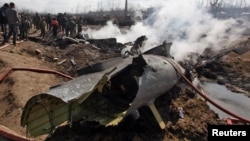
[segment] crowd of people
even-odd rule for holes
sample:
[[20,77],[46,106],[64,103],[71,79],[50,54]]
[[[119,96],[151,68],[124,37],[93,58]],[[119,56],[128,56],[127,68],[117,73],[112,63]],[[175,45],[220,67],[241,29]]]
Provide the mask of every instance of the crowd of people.
[[50,31],[53,33],[53,37],[56,38],[59,32],[68,36],[74,37],[75,36],[82,32],[82,27],[85,23],[82,17],[80,17],[76,18],[76,17],[72,15],[68,15],[67,13],[59,13],[56,15],[51,15],[50,13],[46,14],[42,14],[36,13],[34,15],[28,14],[20,13],[17,11],[15,3],[11,2],[9,3],[5,3],[0,9],[0,18],[1,30],[3,38],[2,44],[10,43],[9,42],[9,41],[12,36],[12,41],[13,45],[17,45],[16,44],[17,39],[26,40],[28,40],[29,31],[34,28],[34,31],[40,31],[40,36],[41,38],[45,38],[46,34],[46,32]]

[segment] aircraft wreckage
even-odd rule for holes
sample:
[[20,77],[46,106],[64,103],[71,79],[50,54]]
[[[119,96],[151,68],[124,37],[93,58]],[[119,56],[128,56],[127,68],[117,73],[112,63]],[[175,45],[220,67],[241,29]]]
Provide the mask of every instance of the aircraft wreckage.
[[104,126],[112,126],[117,125],[128,115],[138,115],[138,109],[143,106],[149,106],[158,123],[162,129],[165,128],[165,124],[161,118],[154,104],[154,100],[171,89],[175,85],[178,83],[181,77],[177,71],[184,73],[185,70],[174,60],[169,55],[169,49],[172,43],[163,43],[162,45],[155,47],[136,56],[121,58],[115,58],[105,61],[80,69],[79,72],[81,76],[62,84],[51,87],[48,91],[44,92],[30,98],[23,109],[21,120],[21,126],[26,127],[29,134],[34,137],[45,134],[49,134],[57,127],[63,123],[67,122],[70,124],[76,121],[95,121]]

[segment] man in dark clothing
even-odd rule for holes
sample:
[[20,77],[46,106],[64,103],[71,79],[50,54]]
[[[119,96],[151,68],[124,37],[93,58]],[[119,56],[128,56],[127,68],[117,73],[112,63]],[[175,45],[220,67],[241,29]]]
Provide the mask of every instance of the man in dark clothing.
[[51,17],[50,13],[48,13],[45,19],[46,21],[47,30],[49,30],[51,25]]
[[24,16],[21,22],[22,33],[21,37],[25,40],[27,41],[28,39],[28,32],[31,27],[31,25],[26,16]]
[[42,17],[39,25],[40,27],[41,32],[40,37],[44,38],[45,37],[46,25],[45,17]]
[[36,13],[33,20],[34,20],[34,25],[36,30],[39,30],[39,26],[41,18],[38,13]]
[[64,13],[61,18],[60,25],[61,23],[61,30],[63,34],[66,32],[66,23],[68,22],[67,15],[68,14]]
[[76,31],[76,27],[75,18],[73,17],[72,16],[68,22],[67,21],[66,28],[66,36],[70,35],[72,38],[74,36],[76,32],[74,31]]
[[15,5],[12,1],[10,4],[10,8],[6,10],[6,15],[8,22],[9,27],[9,31],[7,37],[7,43],[8,41],[12,34],[13,36],[13,45],[16,45],[17,35],[19,23],[20,22],[18,13],[15,7]]
[[1,29],[3,33],[3,40],[4,38],[3,44],[7,42],[7,36],[8,30],[7,32],[8,23],[6,15],[6,12],[5,11],[9,8],[9,4],[7,3],[6,2],[3,6],[3,7],[0,8],[0,21]]

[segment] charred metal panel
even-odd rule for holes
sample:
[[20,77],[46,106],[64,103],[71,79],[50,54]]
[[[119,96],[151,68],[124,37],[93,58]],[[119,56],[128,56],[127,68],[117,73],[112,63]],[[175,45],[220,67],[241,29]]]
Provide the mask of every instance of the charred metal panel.
[[[94,89],[96,85],[100,82],[107,72],[109,72],[113,69],[115,68],[115,70],[109,75],[111,76],[116,73],[122,70],[130,64],[132,63],[132,58],[127,58],[126,60],[122,60],[119,64],[115,66],[115,64],[113,67],[100,72],[92,73],[87,75],[83,75],[79,77],[60,85],[60,86],[53,88],[44,93],[51,95],[60,99],[67,103],[72,100],[77,99],[82,96],[83,96]],[[98,63],[101,65],[99,66],[104,66],[100,64],[102,63]]]
[[[161,95],[166,92],[170,89],[179,81],[180,77],[174,67],[170,64],[168,60],[173,61],[173,62],[175,61],[169,58],[164,58],[160,56],[150,55],[145,55],[142,57],[146,60],[147,65],[144,70],[144,74],[139,78],[139,89],[137,94],[129,109],[128,110],[128,114],[132,112],[142,106],[148,105]],[[180,70],[183,72],[184,70],[185,69]]]
[[[37,95],[31,98],[26,104],[23,111],[21,121],[21,126],[26,126],[31,136],[36,136],[50,133],[59,125],[66,121],[71,122],[82,119],[100,122],[101,124],[105,125],[110,123],[126,110],[133,99],[127,103],[125,103],[125,107],[119,103],[115,104],[110,102],[116,97],[110,94],[103,89],[104,85],[108,85],[104,87],[109,90],[109,81],[112,81],[112,83],[118,83],[119,78],[113,80],[113,74],[115,78],[115,76],[122,71],[123,77],[127,77],[125,69],[128,66],[132,64],[132,58],[128,58],[124,60],[119,64],[111,68],[104,71],[81,76],[72,80],[57,86],[50,89],[46,92]],[[118,85],[113,88],[121,87]]]
[[113,48],[117,46],[117,42],[116,38],[109,38],[105,39],[88,39],[86,40],[92,44],[95,44],[97,47],[102,48],[103,46],[112,47]]
[[88,67],[81,68],[77,70],[77,73],[80,75],[92,73],[97,72],[103,71],[116,65],[119,63],[123,62],[124,60],[120,57],[116,57],[118,58],[113,58],[102,62],[87,66]]
[[142,106],[149,106],[162,129],[165,125],[160,116],[153,103],[155,99],[169,90],[177,83],[180,78],[176,70],[177,69],[184,70],[174,60],[157,55],[144,54],[136,57],[130,57],[123,59],[119,62],[119,59],[97,64],[95,66],[101,66],[107,64],[111,67],[105,66],[108,68],[102,71],[97,69],[95,73],[86,74],[67,82],[52,88],[45,92],[32,97],[25,105],[21,120],[21,125],[26,126],[28,131],[31,136],[37,136],[50,133],[58,126],[65,122],[71,123],[75,121],[95,121],[105,126],[117,125],[126,116],[135,112]]
[[143,54],[151,54],[158,55],[166,57],[171,57],[170,52],[170,48],[172,45],[172,43],[170,43],[162,42],[164,43],[160,45],[146,51],[145,50]]

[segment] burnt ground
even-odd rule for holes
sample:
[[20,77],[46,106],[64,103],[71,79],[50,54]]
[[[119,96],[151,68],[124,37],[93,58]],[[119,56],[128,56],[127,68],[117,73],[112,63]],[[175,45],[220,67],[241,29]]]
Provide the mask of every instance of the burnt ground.
[[[69,124],[57,128],[53,134],[36,137],[35,140],[67,140],[71,141],[75,140],[108,141],[112,140],[153,141],[151,140],[160,141],[167,140],[172,141],[207,140],[207,124],[226,124],[225,119],[219,119],[218,115],[212,110],[208,106],[205,101],[197,97],[193,90],[188,88],[182,89],[175,87],[170,92],[163,95],[156,100],[156,105],[167,126],[163,131],[159,128],[152,114],[146,106],[139,109],[141,115],[138,120],[128,117],[117,126],[113,127],[104,127],[94,123],[74,123],[70,129]],[[95,45],[88,43],[67,44],[63,43],[60,45],[58,39],[55,43],[51,38],[43,39],[36,37],[39,34],[33,34],[29,41],[25,41],[15,46],[10,45],[0,50],[0,75],[11,68],[19,67],[55,70],[77,78],[77,70],[80,68],[96,62],[118,56],[121,54],[113,49],[98,49]],[[13,130],[19,134],[26,136],[26,132],[25,128],[20,126],[20,118],[22,109],[29,98],[46,90],[51,86],[55,85],[62,82],[68,81],[68,79],[54,74],[20,71],[14,71],[0,83],[0,125],[3,125]],[[250,60],[250,52],[248,51],[240,55],[234,52],[231,52],[221,58],[217,61],[206,66],[204,66],[204,70],[200,70],[201,75],[233,88],[232,90],[241,90],[248,91],[250,78],[249,74],[250,70],[249,64]],[[178,114],[178,107],[182,107],[184,111],[184,117],[180,118]],[[247,44],[249,40],[240,41]]]

